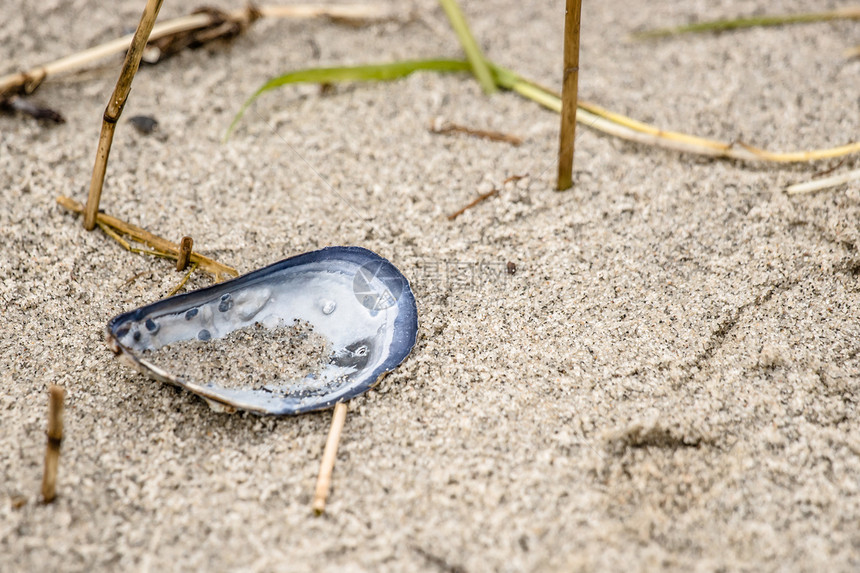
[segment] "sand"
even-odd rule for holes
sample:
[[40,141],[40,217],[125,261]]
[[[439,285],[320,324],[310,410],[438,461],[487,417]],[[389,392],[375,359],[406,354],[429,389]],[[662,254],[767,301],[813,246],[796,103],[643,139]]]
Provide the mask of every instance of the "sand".
[[[714,160],[630,144],[581,128],[577,139],[575,189],[553,192],[559,117],[511,93],[486,98],[468,76],[420,74],[389,84],[289,88],[261,97],[226,144],[221,139],[240,104],[267,78],[290,69],[460,54],[441,10],[432,3],[413,3],[415,17],[359,29],[328,22],[260,22],[233,43],[191,51],[140,72],[123,116],[153,115],[158,132],[142,135],[123,119],[117,130],[101,207],[172,240],[191,234],[199,251],[244,272],[326,245],[362,245],[392,260],[410,280],[419,305],[420,336],[412,355],[377,388],[350,404],[326,515],[314,518],[309,504],[331,416],[326,412],[282,419],[215,413],[196,396],[144,378],[116,360],[104,343],[104,326],[112,316],[163,297],[182,279],[169,262],[129,253],[55,204],[59,194],[85,199],[101,118],[118,72],[118,62],[43,85],[34,97],[61,110],[68,122],[56,127],[11,114],[0,120],[0,571],[184,570],[328,571],[855,570],[860,566],[860,187],[855,183],[811,195],[787,196],[783,189],[837,164],[769,165]],[[859,59],[845,60],[841,51],[860,42],[858,23],[836,22],[631,43],[624,39],[634,29],[756,13],[821,9],[815,2],[626,3],[586,3],[583,14],[580,97],[656,125],[778,150],[836,146],[860,137]],[[144,2],[10,2],[0,24],[0,74],[32,66],[118,36],[135,26]],[[465,2],[475,33],[492,59],[547,85],[560,86],[562,31],[561,2]],[[39,502],[49,383],[68,390],[57,501],[47,507]],[[521,136],[522,146],[427,131],[439,120]],[[445,216],[514,175],[527,175],[450,223]],[[181,15],[187,7],[167,2],[162,17]],[[210,277],[196,272],[188,288],[209,285]],[[857,169],[856,156],[838,168]]]
[[199,384],[211,383],[221,388],[258,390],[266,387],[287,389],[297,382],[299,388],[307,389],[313,386],[310,382],[301,382],[306,375],[318,375],[331,357],[327,349],[329,342],[324,336],[314,332],[311,324],[298,322],[290,326],[282,326],[270,329],[259,323],[236,330],[221,338],[215,338],[204,341],[195,339],[178,342],[140,353],[141,358],[187,381]]

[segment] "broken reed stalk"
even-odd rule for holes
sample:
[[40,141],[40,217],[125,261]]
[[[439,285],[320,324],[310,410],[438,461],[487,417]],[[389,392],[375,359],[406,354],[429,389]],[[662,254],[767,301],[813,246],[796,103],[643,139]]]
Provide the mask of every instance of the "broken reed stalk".
[[[108,56],[121,53],[127,50],[133,41],[134,33],[119,38],[48,63],[23,72],[19,72],[0,77],[0,99],[18,93],[31,94],[46,78],[76,70]],[[243,28],[258,18],[277,18],[306,19],[324,17],[339,20],[364,20],[389,18],[393,15],[384,6],[361,4],[338,6],[326,6],[310,4],[304,5],[250,7],[220,15],[224,22],[238,25]],[[180,17],[155,25],[150,33],[149,42],[176,35],[206,28],[220,21],[219,15],[213,12],[203,12]]]
[[[96,222],[112,230],[116,236],[107,233],[127,249],[132,250],[120,235],[126,235],[137,241],[148,245],[160,252],[148,253],[173,259],[178,259],[180,246],[141,228],[104,213],[97,213]],[[238,276],[238,272],[233,268],[191,251],[189,258],[191,262],[198,264],[200,268],[212,274],[217,282]],[[84,206],[69,197],[61,196],[57,198],[57,203],[69,211],[80,214],[84,212]]]
[[189,263],[193,245],[193,239],[189,236],[184,236],[181,240],[179,247],[179,251],[176,266],[177,271],[184,271]]
[[342,402],[335,405],[329,434],[325,446],[312,505],[313,510],[316,515],[321,515],[325,510],[326,502],[330,489],[332,475],[341,434],[345,422],[347,410],[347,404]]
[[148,0],[126,56],[121,73],[104,113],[102,127],[84,215],[84,228],[89,232],[95,227],[106,170],[116,124],[119,119],[131,88],[131,84],[138,69],[143,52],[162,4],[164,0]]
[[44,503],[50,503],[55,499],[58,468],[61,443],[63,438],[63,416],[65,392],[63,388],[52,384],[49,389],[49,406],[46,453],[41,491]]
[[569,189],[573,183],[572,179],[575,144],[578,86],[580,33],[581,15],[581,0],[566,0],[562,103],[557,184],[556,189],[560,191]]

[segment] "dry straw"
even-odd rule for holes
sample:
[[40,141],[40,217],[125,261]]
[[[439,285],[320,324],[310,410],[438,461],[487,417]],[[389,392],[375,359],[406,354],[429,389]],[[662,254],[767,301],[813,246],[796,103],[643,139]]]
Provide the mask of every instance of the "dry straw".
[[[196,31],[205,31],[215,26],[220,27],[227,24],[244,29],[259,18],[309,19],[322,17],[342,21],[355,21],[385,19],[392,17],[392,12],[383,5],[358,4],[325,6],[314,4],[298,5],[284,6],[253,6],[232,12],[204,11],[166,21],[153,26],[147,42],[153,42]],[[135,34],[129,34],[116,39],[23,72],[15,73],[0,77],[0,99],[16,93],[33,93],[45,79],[81,69],[108,56],[120,54],[128,50]]]
[[341,402],[335,405],[330,429],[324,450],[312,505],[312,509],[317,516],[324,512],[331,485],[331,481],[341,434],[344,426],[348,407],[346,403]]

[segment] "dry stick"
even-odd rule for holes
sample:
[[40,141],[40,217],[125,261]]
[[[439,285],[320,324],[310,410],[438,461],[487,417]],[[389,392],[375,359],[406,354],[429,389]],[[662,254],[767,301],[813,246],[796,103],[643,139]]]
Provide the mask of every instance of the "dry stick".
[[176,266],[177,271],[184,271],[188,264],[193,245],[193,239],[189,236],[184,236],[181,240],[179,250]]
[[316,515],[320,515],[325,511],[326,501],[330,490],[331,478],[341,434],[345,421],[347,410],[347,404],[342,402],[335,405],[329,434],[325,446],[312,505],[313,510]]
[[440,127],[432,123],[430,129],[431,133],[440,134],[460,133],[488,140],[509,143],[514,146],[518,146],[522,144],[522,139],[514,135],[496,131],[475,129],[453,123],[445,122]]
[[45,503],[49,503],[54,500],[56,493],[56,484],[61,442],[63,438],[63,415],[65,392],[61,387],[52,384],[49,389],[49,414],[48,419],[47,442],[44,471],[41,491]]
[[480,195],[475,199],[457,211],[447,216],[449,221],[452,221],[465,212],[487,199],[498,194],[503,186],[509,182],[517,181],[527,176],[528,174],[516,175],[509,177],[503,181],[502,186]]
[[568,190],[572,185],[572,181],[575,139],[577,106],[581,9],[581,0],[566,0],[564,51],[564,61],[562,103],[557,186],[558,191]]
[[121,73],[104,113],[102,126],[84,217],[84,228],[90,232],[95,227],[106,170],[116,124],[121,114],[129,93],[133,79],[138,69],[143,52],[163,1],[164,0],[147,0],[147,3],[125,59]]
[[[179,246],[165,239],[136,226],[104,213],[97,213],[96,223],[103,224],[119,233],[127,235],[136,241],[147,244],[173,258],[179,258]],[[190,262],[198,264],[200,268],[212,274],[217,282],[229,277],[238,277],[238,272],[233,268],[192,251],[190,255]],[[57,198],[58,204],[70,211],[80,214],[84,209],[83,205],[71,198],[61,196]]]
[[[0,98],[13,93],[32,93],[46,78],[78,69],[105,57],[127,51],[134,37],[134,33],[29,70],[0,77]],[[380,19],[391,17],[392,13],[380,5],[356,5],[334,6],[308,5],[293,5],[289,6],[264,6],[256,8],[252,7],[227,13],[227,21],[241,26],[249,24],[255,17],[299,19],[303,18],[326,17],[343,20]],[[213,13],[199,13],[173,19],[154,26],[149,37],[150,42],[173,35],[209,27],[218,20]]]
[[451,214],[447,217],[449,221],[452,221],[469,209],[477,205],[490,197],[494,196],[500,192],[500,188],[495,188],[490,191],[482,194],[472,201],[457,211]]

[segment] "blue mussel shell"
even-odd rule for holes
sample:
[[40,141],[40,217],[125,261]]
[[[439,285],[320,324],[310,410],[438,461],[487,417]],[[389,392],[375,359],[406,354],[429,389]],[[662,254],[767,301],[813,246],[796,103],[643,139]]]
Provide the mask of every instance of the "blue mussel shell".
[[[366,392],[407,357],[415,344],[417,333],[417,308],[408,281],[392,263],[369,250],[358,247],[328,247],[289,258],[231,280],[159,301],[122,314],[109,321],[107,328],[108,344],[115,353],[140,371],[156,379],[182,387],[204,398],[214,408],[225,411],[243,410],[266,415],[291,415],[328,408]],[[217,340],[236,330],[259,323],[269,329],[304,320],[330,342],[331,356],[323,369],[300,380],[286,380],[272,387],[227,387],[216,380],[196,380],[193,373],[175,374],[148,360],[145,351],[188,340]]]

